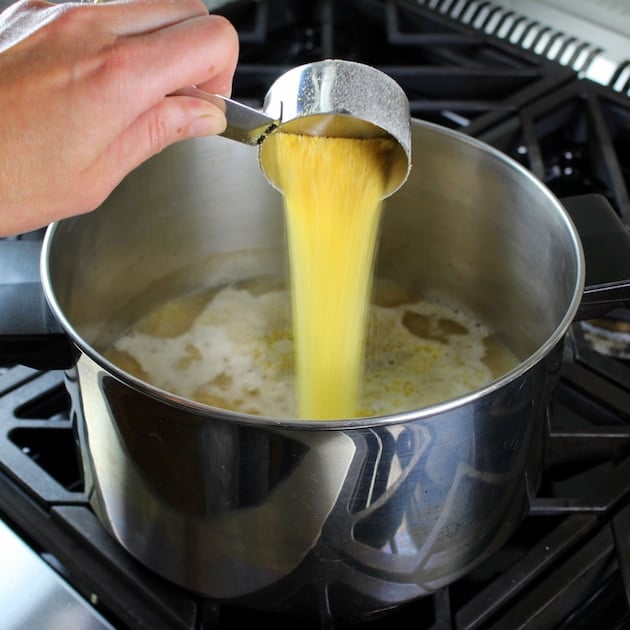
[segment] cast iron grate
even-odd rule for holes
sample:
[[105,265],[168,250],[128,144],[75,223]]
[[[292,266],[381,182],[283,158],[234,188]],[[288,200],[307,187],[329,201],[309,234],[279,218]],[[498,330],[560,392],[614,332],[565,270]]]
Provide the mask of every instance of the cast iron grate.
[[630,224],[630,99],[589,81],[580,80],[569,83],[543,99],[522,108],[518,113],[491,129],[481,133],[478,137],[520,162],[542,181],[559,197],[578,194],[595,193],[604,195],[626,224]]
[[505,118],[522,106],[575,77],[573,71],[454,22],[409,0],[351,0],[342,3],[325,0],[307,3],[272,0],[238,0],[215,10],[231,19],[239,31],[241,44],[240,59],[234,82],[234,97],[259,107],[265,93],[278,76],[292,67],[325,58],[340,58],[362,62],[378,67],[398,81],[405,90],[410,101],[412,116],[471,133],[475,133]]

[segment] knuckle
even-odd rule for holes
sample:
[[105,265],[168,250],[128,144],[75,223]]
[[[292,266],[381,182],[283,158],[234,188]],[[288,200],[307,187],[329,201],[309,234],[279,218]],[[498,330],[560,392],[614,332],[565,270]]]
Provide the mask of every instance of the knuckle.
[[71,3],[60,3],[55,5],[51,10],[54,18],[49,24],[50,28],[54,28],[66,30],[72,32],[82,29],[87,14],[85,10],[87,7],[79,4]]
[[159,152],[167,146],[169,138],[169,128],[165,120],[159,114],[159,112],[152,112],[152,114],[149,118],[147,126],[147,130],[149,150],[154,154]]

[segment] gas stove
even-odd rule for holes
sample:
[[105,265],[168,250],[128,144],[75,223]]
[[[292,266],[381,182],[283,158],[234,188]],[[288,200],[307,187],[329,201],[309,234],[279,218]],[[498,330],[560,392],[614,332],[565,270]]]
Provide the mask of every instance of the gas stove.
[[571,4],[563,0],[501,0],[480,2],[473,0],[418,0],[419,4],[429,7],[446,15],[452,19],[536,53],[575,70],[579,75],[626,94],[630,94],[630,65],[628,56],[630,48],[630,8],[625,0],[572,0]]
[[[274,78],[297,64],[329,57],[352,59],[373,65],[395,77],[409,96],[413,116],[444,125],[485,141],[519,161],[560,197],[586,193],[603,194],[622,220],[630,227],[630,98],[620,90],[583,77],[571,67],[458,19],[454,3],[375,0],[309,3],[241,0],[210,7],[230,18],[240,31],[241,59],[234,82],[234,97],[257,107]],[[604,352],[584,326],[575,324],[568,335],[558,390],[548,411],[548,440],[541,488],[522,526],[502,549],[466,576],[424,598],[362,622],[359,626],[376,630],[382,628],[449,629],[630,627],[630,360],[622,353]],[[72,601],[82,627],[113,627],[123,630],[201,630],[243,628],[263,621],[279,628],[353,628],[322,613],[318,620],[288,618],[281,614],[257,612],[209,600],[172,585],[137,562],[103,529],[90,507],[63,373],[10,365],[0,370],[0,518]],[[52,619],[33,616],[9,627],[45,627]],[[630,321],[626,308],[615,312],[613,321]],[[17,238],[41,240],[41,231]]]

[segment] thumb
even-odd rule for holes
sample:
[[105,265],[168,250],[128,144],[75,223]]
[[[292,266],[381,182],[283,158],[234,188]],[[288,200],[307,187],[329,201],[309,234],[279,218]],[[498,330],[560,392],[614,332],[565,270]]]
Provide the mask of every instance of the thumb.
[[226,120],[223,111],[218,107],[201,99],[185,96],[170,96],[164,98],[156,105],[141,115],[115,139],[108,149],[104,158],[110,168],[118,171],[121,178],[154,154],[158,153],[171,144],[192,137],[219,134],[225,130]]

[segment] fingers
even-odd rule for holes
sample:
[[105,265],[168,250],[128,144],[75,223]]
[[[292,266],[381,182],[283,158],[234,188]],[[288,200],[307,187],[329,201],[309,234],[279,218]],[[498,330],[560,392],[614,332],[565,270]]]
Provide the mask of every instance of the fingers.
[[[232,84],[234,72],[237,64],[239,52],[239,41],[237,33],[231,23],[219,16],[212,16],[213,20],[212,26],[215,32],[211,42],[206,43],[211,47],[209,59],[221,60],[220,63],[207,68],[208,79],[195,79],[192,83],[202,89],[229,97],[232,91]],[[222,46],[223,56],[216,56],[216,48]]]
[[224,114],[218,107],[196,98],[183,96],[166,97],[156,106],[140,115],[108,148],[93,167],[96,173],[114,169],[112,187],[130,171],[135,168],[148,158],[173,143],[191,137],[218,134],[225,130],[226,122]]
[[[196,84],[211,91],[229,95],[238,53],[238,37],[233,27],[222,17],[210,15],[201,0],[114,0],[101,4],[22,0],[0,14],[0,72],[4,84],[0,94],[0,109],[8,114],[0,125],[3,146],[0,167],[5,179],[13,184],[8,190],[0,190],[0,204],[9,215],[14,211],[14,230],[94,209],[131,170],[168,145],[188,137],[219,133],[226,127],[223,111],[200,99],[185,96],[167,97],[180,88]],[[29,217],[23,208],[33,209]]]
[[87,32],[97,33],[103,27],[110,28],[113,34],[119,36],[128,36],[141,34],[172,25],[187,19],[208,15],[208,10],[200,0],[135,0],[131,3],[127,0],[117,0],[96,4],[81,4],[77,2],[54,3],[43,0],[19,0],[2,11],[2,24],[5,28],[0,39],[0,50],[4,50],[30,35],[43,25],[47,24],[66,34],[71,30],[77,37]]
[[[193,18],[145,36],[137,42],[138,47],[144,46],[143,53],[156,58],[161,58],[160,78],[170,84],[165,93],[170,93],[182,87],[196,85],[208,91],[217,92],[225,96],[230,96],[233,76],[239,52],[239,40],[235,29],[227,19],[217,15],[207,15],[201,18]],[[194,50],[194,54],[182,55],[181,51]]]
[[131,36],[149,32],[163,28],[191,18],[208,15],[208,10],[200,0],[135,0],[131,2],[127,0],[110,0],[99,4],[79,5],[74,5],[75,9],[91,13],[89,19],[94,19],[107,24],[120,36]]
[[115,81],[136,91],[144,106],[181,87],[196,84],[229,96],[238,54],[238,37],[232,25],[223,17],[209,14],[201,0],[114,0],[101,4],[81,4],[74,2],[56,4],[40,0],[21,0],[2,13],[0,23],[4,28],[0,36],[0,52],[28,38],[31,48],[43,45],[53,47],[55,42],[68,41],[67,46],[53,50],[55,56],[47,59],[48,64],[67,56],[65,63],[83,64],[81,71],[85,71],[90,55],[92,67],[103,66],[110,71],[103,74],[103,82],[107,87]]
[[[222,17],[205,13],[149,32],[127,37],[117,38],[98,55],[98,63],[82,66],[89,75],[82,83],[81,105],[94,110],[100,126],[91,133],[93,146],[105,151],[107,145],[100,144],[103,139],[129,135],[128,128],[141,129],[144,121],[146,137],[138,139],[132,150],[144,149],[146,158],[180,137],[183,126],[187,130],[192,120],[206,117],[191,112],[191,107],[172,102],[164,103],[166,96],[185,86],[202,85],[205,89],[229,96],[238,54],[238,37],[233,26]],[[204,119],[197,124],[198,129],[224,128],[225,123],[222,112],[218,125]],[[212,122],[213,118],[207,106],[192,98],[193,106],[204,107]],[[189,118],[174,115],[179,109]],[[193,135],[202,135],[199,130]],[[144,0],[158,2],[164,0]]]
[[[119,36],[142,36],[126,41],[139,48],[144,44],[144,53],[160,61],[163,72],[171,75],[177,84],[165,94],[192,83],[202,85],[207,89],[230,96],[233,75],[238,56],[238,36],[233,26],[222,16],[210,15],[206,6],[199,0],[136,0],[132,2],[125,0],[113,0],[98,7]],[[192,50],[194,45],[196,63],[191,63],[191,55],[180,53]]]
[[[117,78],[133,94],[138,106],[138,114],[106,149],[99,162],[111,169],[115,164],[114,178],[120,179],[148,158],[173,143],[186,138],[220,133],[225,129],[226,123],[223,111],[217,107],[200,99],[184,96],[165,96],[183,87],[197,85],[209,91],[229,96],[238,54],[238,36],[232,25],[223,17],[207,14],[203,16],[190,18],[152,32],[123,40],[124,58],[133,60],[127,65],[117,68]],[[133,69],[144,66],[145,71],[140,77]]]
[[122,93],[133,94],[137,113],[152,106],[159,100],[180,88],[191,85],[202,85],[207,89],[229,96],[238,55],[238,37],[233,26],[223,17],[207,14],[201,17],[194,17],[148,33],[118,39],[109,50],[107,60],[101,69],[101,84],[105,86],[116,83]]

